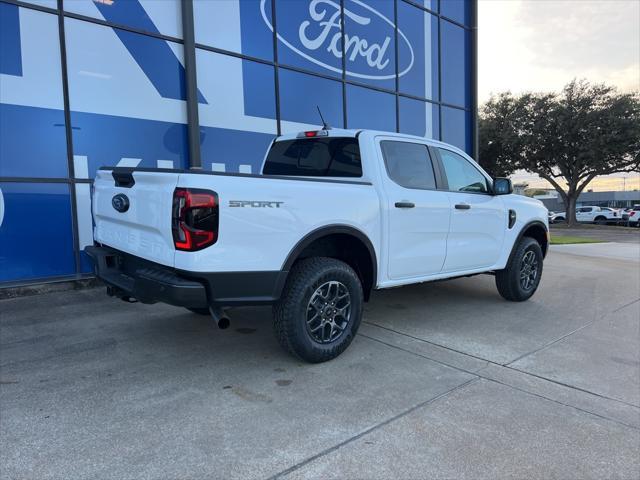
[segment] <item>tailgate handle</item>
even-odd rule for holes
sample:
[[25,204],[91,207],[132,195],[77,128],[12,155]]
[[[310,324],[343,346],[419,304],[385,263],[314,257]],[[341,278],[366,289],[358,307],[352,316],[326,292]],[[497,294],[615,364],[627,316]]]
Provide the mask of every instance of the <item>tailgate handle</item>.
[[116,187],[131,188],[135,183],[132,172],[130,171],[121,171],[113,170],[112,175],[114,179]]

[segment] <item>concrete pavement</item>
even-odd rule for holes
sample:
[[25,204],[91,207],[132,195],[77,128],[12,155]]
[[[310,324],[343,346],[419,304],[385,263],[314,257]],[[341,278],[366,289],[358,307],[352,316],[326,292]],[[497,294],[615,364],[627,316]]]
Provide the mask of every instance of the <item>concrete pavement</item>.
[[616,259],[632,261],[636,262],[640,261],[640,243],[629,243],[611,242],[607,243],[575,244],[559,245],[552,245],[551,249],[562,253],[592,257],[596,257]]
[[234,309],[231,329],[220,332],[209,319],[169,306],[128,304],[106,297],[101,290],[83,290],[0,301],[0,478],[467,478],[640,478],[640,263],[636,260],[570,253],[554,247],[546,260],[541,289],[529,302],[514,304],[500,299],[490,276],[482,276],[376,292],[365,310],[364,322],[355,343],[339,358],[323,365],[302,364],[283,353],[272,337],[269,308]]

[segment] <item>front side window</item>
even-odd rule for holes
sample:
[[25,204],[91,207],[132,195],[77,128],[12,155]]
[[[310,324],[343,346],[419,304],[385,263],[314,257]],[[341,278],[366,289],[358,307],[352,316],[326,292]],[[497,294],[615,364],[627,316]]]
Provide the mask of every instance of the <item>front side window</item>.
[[455,191],[473,193],[489,193],[489,186],[486,177],[474,166],[466,159],[460,155],[448,150],[443,149],[439,149],[440,154],[447,179],[450,191]]
[[406,188],[419,189],[436,189],[436,183],[433,168],[426,145],[408,142],[392,141],[381,141],[381,147],[387,171],[390,179],[399,185]]
[[274,143],[271,148],[267,157],[263,171],[264,175],[309,176],[346,177],[362,177],[362,171],[358,139],[351,137],[343,138],[322,138],[287,140]]

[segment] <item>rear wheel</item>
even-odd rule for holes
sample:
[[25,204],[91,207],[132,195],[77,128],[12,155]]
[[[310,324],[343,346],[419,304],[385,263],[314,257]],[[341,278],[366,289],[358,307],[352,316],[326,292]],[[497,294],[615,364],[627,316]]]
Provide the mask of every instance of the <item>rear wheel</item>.
[[281,298],[273,307],[275,335],[282,347],[290,353],[307,362],[316,363],[327,361],[340,355],[350,344],[358,329],[362,315],[363,293],[359,277],[348,264],[332,258],[317,257],[300,260],[291,270]]
[[528,237],[523,237],[516,246],[513,254],[505,269],[496,272],[496,284],[498,291],[503,298],[510,301],[522,301],[526,300],[532,296],[538,288],[541,277],[543,265],[543,256],[541,247],[535,239]]
[[599,225],[604,225],[608,222],[607,221],[606,217],[600,216],[595,218],[595,223]]

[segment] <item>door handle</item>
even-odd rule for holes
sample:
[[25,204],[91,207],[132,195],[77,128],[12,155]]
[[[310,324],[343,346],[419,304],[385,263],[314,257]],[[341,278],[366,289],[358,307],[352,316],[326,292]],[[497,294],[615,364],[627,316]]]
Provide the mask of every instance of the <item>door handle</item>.
[[457,204],[455,205],[455,209],[463,210],[467,210],[471,208],[472,207],[468,204],[464,204],[465,203],[461,204]]
[[414,208],[415,206],[416,205],[412,202],[404,201],[400,202],[395,202],[395,207],[398,208]]

